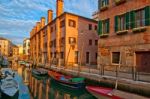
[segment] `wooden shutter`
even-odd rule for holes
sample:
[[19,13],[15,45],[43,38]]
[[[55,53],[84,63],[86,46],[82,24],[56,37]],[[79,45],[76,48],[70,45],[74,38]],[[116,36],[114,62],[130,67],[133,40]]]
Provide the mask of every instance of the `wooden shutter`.
[[131,23],[130,24],[132,29],[135,28],[135,11],[131,11],[130,14],[130,18],[131,22],[130,20]]
[[102,20],[98,21],[98,35],[102,35],[102,21],[100,21]]
[[107,33],[109,33],[109,18],[107,21]]
[[145,7],[145,25],[148,26],[150,25],[150,6],[146,6],[148,7]]
[[119,31],[118,30],[118,16],[115,16],[115,32]]
[[127,31],[130,27],[130,13],[128,11],[125,15],[126,23],[126,29]]

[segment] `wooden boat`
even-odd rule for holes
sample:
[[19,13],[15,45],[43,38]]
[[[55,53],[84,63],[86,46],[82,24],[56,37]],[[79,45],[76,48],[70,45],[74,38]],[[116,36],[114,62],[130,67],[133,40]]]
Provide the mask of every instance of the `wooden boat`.
[[1,95],[2,99],[18,99],[19,93],[19,83],[18,85],[17,81],[14,80],[13,77],[9,76],[1,80],[0,91],[1,91]]
[[70,76],[66,76],[62,74],[56,72],[50,71],[48,73],[51,77],[51,78],[57,82],[58,83],[64,86],[65,86],[75,89],[79,89],[84,87],[85,86],[84,79],[85,78],[75,78]]
[[10,68],[2,68],[1,71],[0,71],[3,76],[10,76],[14,77],[15,76],[15,72]]
[[47,76],[48,74],[48,72],[46,70],[42,69],[32,69],[32,74],[40,76]]
[[113,89],[104,87],[90,86],[86,86],[87,91],[97,98],[100,99],[123,99],[117,96],[113,95]]

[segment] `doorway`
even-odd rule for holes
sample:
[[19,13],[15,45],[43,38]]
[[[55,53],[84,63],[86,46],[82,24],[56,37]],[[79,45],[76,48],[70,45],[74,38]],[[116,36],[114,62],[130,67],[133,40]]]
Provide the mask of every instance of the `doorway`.
[[136,63],[138,72],[143,72],[150,73],[150,52],[149,51],[147,52],[136,52]]

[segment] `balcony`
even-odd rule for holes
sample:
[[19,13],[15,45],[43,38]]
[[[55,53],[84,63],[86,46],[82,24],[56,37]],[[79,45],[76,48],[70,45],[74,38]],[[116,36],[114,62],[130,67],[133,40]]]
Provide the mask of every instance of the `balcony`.
[[119,5],[126,2],[126,0],[115,0],[115,4],[118,5]]
[[106,6],[102,6],[100,9],[100,11],[104,11],[108,9],[108,5],[104,5]]
[[128,32],[128,30],[120,30],[122,31],[117,31],[117,35],[121,35],[129,33]]
[[146,31],[146,27],[145,26],[143,27],[133,28],[132,32],[135,33],[143,32]]
[[101,35],[100,34],[100,38],[105,38],[109,36],[110,35],[105,33]]

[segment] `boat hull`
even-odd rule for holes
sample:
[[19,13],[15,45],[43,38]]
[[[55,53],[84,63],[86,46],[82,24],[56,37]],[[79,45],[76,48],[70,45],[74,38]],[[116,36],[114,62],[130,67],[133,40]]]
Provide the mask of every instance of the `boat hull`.
[[85,87],[85,84],[83,83],[71,83],[59,80],[58,80],[54,78],[51,79],[53,80],[57,83],[61,85],[69,87],[73,89],[80,89]]
[[113,95],[113,89],[104,87],[88,86],[86,86],[87,91],[97,98],[100,99],[123,99],[117,96]]
[[12,96],[10,96],[2,91],[1,92],[1,98],[0,99],[18,99],[19,95],[19,90]]
[[[57,73],[57,72],[50,71],[47,73],[51,76],[52,80],[56,81],[58,84],[69,87],[74,89],[78,89],[86,87],[85,86],[84,80],[83,82],[72,82],[68,80],[72,78],[73,77],[67,76],[66,76],[62,74]],[[60,77],[63,77],[67,80],[61,80]]]

